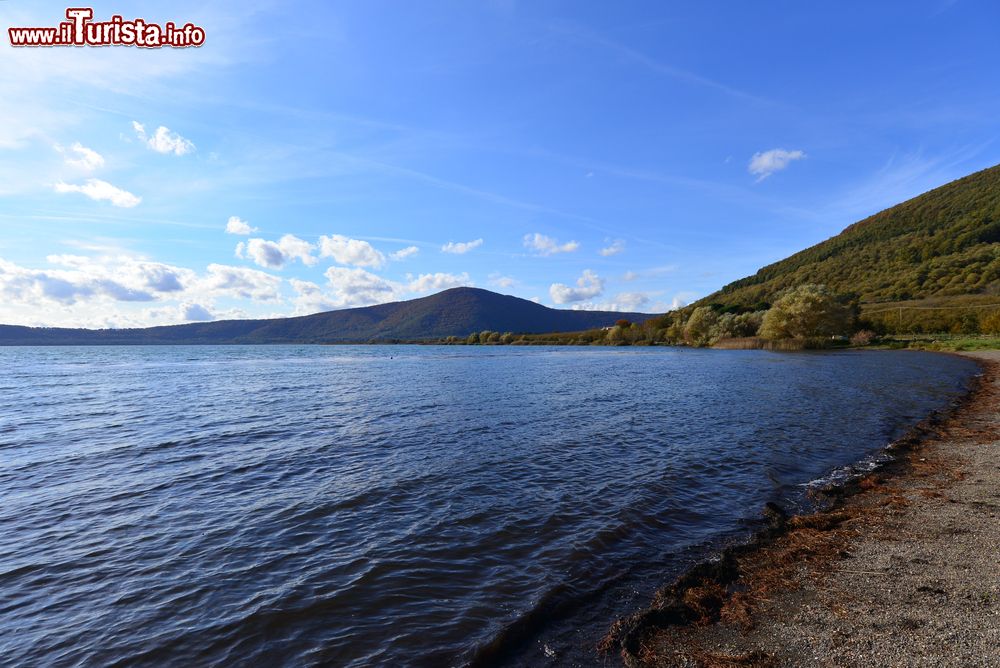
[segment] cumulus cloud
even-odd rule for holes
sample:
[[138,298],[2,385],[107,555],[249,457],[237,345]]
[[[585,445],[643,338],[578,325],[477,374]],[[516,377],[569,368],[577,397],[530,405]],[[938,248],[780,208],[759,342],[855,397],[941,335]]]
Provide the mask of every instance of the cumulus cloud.
[[159,263],[129,258],[105,258],[98,260],[76,255],[51,255],[46,259],[57,268],[40,270],[21,267],[11,262],[0,259],[0,301],[19,304],[38,305],[55,302],[65,306],[92,299],[105,299],[118,302],[135,302],[152,301],[183,290],[193,277],[192,271]]
[[308,315],[335,309],[341,306],[325,294],[320,286],[312,282],[292,278],[288,281],[297,294],[293,301],[295,315]]
[[56,150],[63,154],[65,163],[70,166],[88,172],[92,172],[105,165],[105,161],[102,155],[95,151],[82,145],[78,141],[70,146],[68,151],[61,146],[57,145]]
[[190,322],[202,322],[215,320],[215,316],[206,308],[198,304],[192,303],[187,304],[182,304],[180,308],[180,315],[183,320]]
[[524,235],[523,242],[524,246],[542,256],[547,256],[558,253],[563,253],[576,251],[579,247],[578,241],[570,241],[560,245],[556,239],[537,233]]
[[197,290],[211,296],[222,296],[249,299],[257,301],[269,302],[280,301],[280,289],[282,278],[260,271],[247,268],[216,264],[210,264],[204,277],[199,280]]
[[379,268],[385,264],[386,259],[383,254],[366,241],[353,239],[337,234],[328,236],[321,236],[319,242],[320,256],[333,258],[338,263],[353,266]]
[[557,304],[564,304],[592,299],[602,294],[604,287],[604,281],[594,272],[588,269],[577,279],[575,287],[559,283],[551,284],[549,292],[553,302]]
[[464,254],[483,245],[484,240],[481,238],[467,242],[449,242],[441,247],[443,253],[457,254]]
[[310,313],[337,308],[366,306],[400,300],[416,295],[425,294],[455,287],[472,285],[469,275],[465,273],[458,275],[440,272],[406,276],[406,282],[393,281],[360,268],[329,267],[324,274],[327,279],[327,291],[314,283],[293,279],[289,281],[296,293],[295,304],[297,313]]
[[603,248],[599,251],[601,256],[607,257],[616,255],[622,253],[625,249],[625,241],[620,239],[616,239],[614,240],[606,240],[611,242],[609,246]]
[[389,255],[390,259],[397,261],[404,260],[415,255],[419,252],[419,248],[415,246],[410,246],[394,252]]
[[252,227],[245,221],[236,216],[231,216],[227,222],[225,230],[228,234],[247,236],[258,231],[258,228]]
[[806,154],[800,150],[773,149],[768,151],[755,153],[750,160],[748,167],[749,173],[758,177],[757,182],[763,181],[771,175],[787,168],[791,162],[805,158]]
[[399,293],[401,289],[400,285],[360,268],[330,267],[324,274],[332,291],[332,300],[339,307],[362,306],[392,301]]
[[431,274],[421,274],[415,278],[411,278],[408,287],[409,291],[415,293],[420,293],[435,292],[455,287],[466,286],[472,285],[469,275],[466,272],[459,275],[438,272]]
[[257,270],[211,264],[204,273],[155,261],[119,249],[108,249],[93,256],[70,254],[53,254],[46,257],[48,265],[43,268],[27,268],[0,258],[0,322],[38,326],[96,327],[132,327],[212,320],[222,317],[248,317],[242,309],[216,310],[216,299],[236,299],[272,303],[281,302],[281,278]]
[[248,259],[265,268],[280,269],[286,264],[298,260],[308,266],[314,265],[318,260],[312,253],[315,247],[310,243],[293,235],[286,234],[276,242],[255,238],[237,244],[235,255],[242,259]]
[[102,180],[92,178],[87,180],[83,185],[65,183],[61,181],[55,184],[54,188],[57,193],[79,193],[95,201],[108,201],[114,206],[124,208],[131,208],[137,206],[142,198]]
[[144,125],[134,120],[132,126],[138,138],[152,150],[162,154],[172,154],[182,156],[195,150],[195,146],[192,142],[162,126],[158,127],[152,136],[147,135]]

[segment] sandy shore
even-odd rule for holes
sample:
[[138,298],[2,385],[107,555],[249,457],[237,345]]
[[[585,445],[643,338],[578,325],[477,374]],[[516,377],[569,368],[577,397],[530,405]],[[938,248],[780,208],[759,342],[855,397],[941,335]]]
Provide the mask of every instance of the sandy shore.
[[651,608],[622,623],[610,633],[604,649],[621,653],[628,666],[1000,666],[1000,352],[969,353],[985,366],[981,384],[965,405],[941,424],[931,424],[902,447],[897,463],[863,480],[829,512],[787,520],[775,515],[773,534],[760,545],[727,555],[718,565],[696,572],[661,592]]

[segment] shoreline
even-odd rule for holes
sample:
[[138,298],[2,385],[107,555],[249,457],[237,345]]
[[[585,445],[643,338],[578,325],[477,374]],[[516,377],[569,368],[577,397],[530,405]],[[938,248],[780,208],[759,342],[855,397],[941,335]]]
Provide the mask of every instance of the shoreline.
[[[770,504],[763,513],[768,525],[745,542],[725,548],[717,558],[697,564],[658,592],[649,607],[616,622],[598,647],[603,654],[619,654],[626,666],[732,666],[997,665],[1000,630],[1000,471],[995,455],[1000,437],[1000,351],[962,354],[978,363],[982,372],[971,380],[969,391],[948,410],[933,413],[884,449],[893,456],[865,475],[819,490],[821,511],[792,517]],[[981,593],[959,603],[948,589],[977,590]],[[978,556],[978,572],[961,559],[966,551]],[[965,551],[942,563],[933,557],[953,552],[957,544]],[[962,637],[963,648],[953,648],[941,638]],[[959,634],[938,628],[941,624],[958,624]],[[979,463],[977,475],[970,478],[969,463]],[[939,586],[945,573],[950,574],[949,587]],[[962,501],[962,494],[986,498]],[[975,617],[981,624],[969,624],[966,616]],[[928,627],[942,632],[927,636]]]

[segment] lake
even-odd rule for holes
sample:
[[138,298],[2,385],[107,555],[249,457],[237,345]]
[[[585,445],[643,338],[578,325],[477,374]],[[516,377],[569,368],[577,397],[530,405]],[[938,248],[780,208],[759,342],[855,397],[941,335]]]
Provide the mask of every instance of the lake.
[[909,426],[961,396],[977,365],[960,357],[911,352],[784,353],[647,348],[450,347],[427,346],[170,347],[0,348],[0,654],[10,665],[307,666],[593,665],[595,643],[615,619],[647,604],[655,588],[719,544],[747,534],[768,500],[798,507],[809,484],[871,458]]

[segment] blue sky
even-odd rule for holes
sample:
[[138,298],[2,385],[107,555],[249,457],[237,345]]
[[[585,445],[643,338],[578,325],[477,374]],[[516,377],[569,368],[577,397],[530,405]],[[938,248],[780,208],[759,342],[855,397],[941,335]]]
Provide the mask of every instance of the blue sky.
[[291,315],[416,297],[457,285],[473,285],[562,307],[664,312],[835,234],[852,222],[942,183],[1000,162],[1000,46],[995,38],[1000,10],[994,3],[955,1],[802,3],[530,2],[515,0],[435,2],[99,2],[94,15],[197,23],[208,35],[198,49],[75,48],[11,49],[6,27],[57,25],[67,6],[46,1],[6,0],[0,4],[0,322],[31,325],[132,326],[219,318]]

